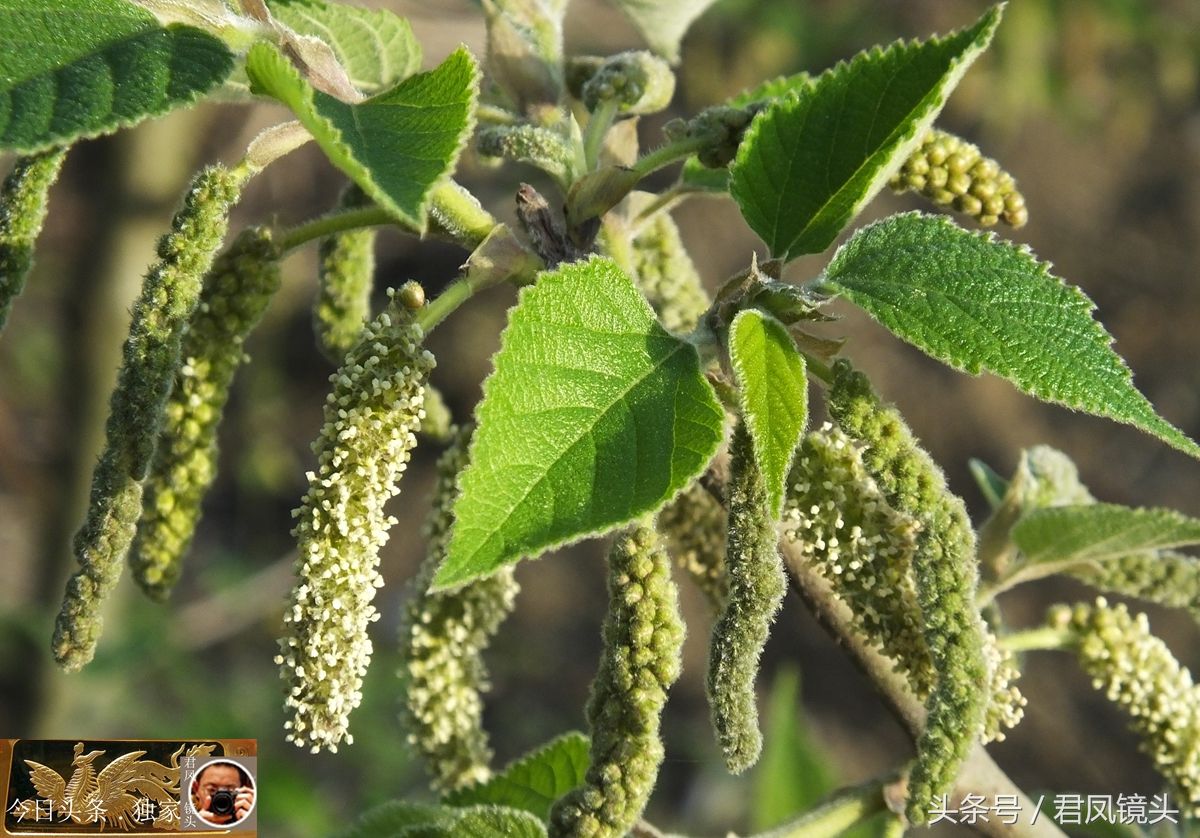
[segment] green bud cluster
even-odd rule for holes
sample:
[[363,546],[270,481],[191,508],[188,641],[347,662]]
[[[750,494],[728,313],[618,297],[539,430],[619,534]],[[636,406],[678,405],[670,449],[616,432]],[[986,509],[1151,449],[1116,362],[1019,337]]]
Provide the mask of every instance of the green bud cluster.
[[[615,102],[621,114],[647,114],[659,112],[668,107],[675,91],[675,76],[666,61],[646,51],[628,51],[611,56],[598,65],[586,80],[579,87],[579,98],[590,111],[595,111],[602,102]],[[577,74],[572,80],[579,81]]]
[[129,563],[135,580],[151,598],[166,599],[181,573],[181,565],[201,515],[201,502],[216,474],[217,450],[216,434],[234,374],[246,358],[242,346],[280,284],[279,249],[266,228],[245,229],[226,252],[218,258],[204,280],[200,301],[184,336],[179,370],[164,413],[164,421],[152,467],[144,487],[146,499]]
[[574,151],[566,139],[558,132],[550,128],[529,124],[498,125],[481,128],[476,137],[476,148],[481,155],[492,157],[501,157],[517,162],[532,165],[546,172],[565,188],[575,181],[579,174]]
[[670,687],[679,676],[684,627],[678,610],[677,591],[671,577],[670,561],[652,527],[638,526],[618,537],[609,554],[609,608],[603,628],[603,653],[586,709],[591,735],[590,762],[583,784],[556,801],[550,813],[549,835],[554,838],[618,838],[626,835],[641,817],[655,782],[665,752],[659,734],[660,718]]
[[765,102],[756,102],[742,107],[734,107],[726,105],[714,106],[706,109],[687,122],[675,120],[665,126],[664,131],[671,141],[680,141],[690,139],[703,139],[706,145],[696,153],[700,164],[710,168],[724,168],[734,159],[742,140],[754,117],[767,106]]
[[1142,750],[1150,756],[1158,770],[1174,787],[1187,815],[1200,815],[1200,688],[1193,683],[1191,672],[1181,666],[1163,641],[1151,634],[1146,614],[1131,615],[1124,604],[1112,606],[1101,596],[1094,605],[1058,606],[1050,611],[1049,626],[1075,634],[1075,649],[1083,669],[1093,678],[1093,686],[1119,705],[1131,718],[1131,726],[1142,738]]
[[[667,212],[657,212],[638,231],[632,241],[634,273],[638,287],[658,316],[664,327],[673,332],[687,332],[692,330],[711,303],[700,276],[686,249],[677,226]],[[650,202],[640,198],[630,203],[632,211],[637,213],[639,205]]]
[[657,520],[658,530],[666,540],[671,553],[680,567],[691,577],[708,600],[715,613],[719,613],[724,607],[728,594],[728,579],[725,564],[727,515],[722,505],[703,487],[694,483],[660,511]]
[[913,517],[893,510],[863,462],[863,447],[827,423],[818,431],[807,434],[798,450],[789,479],[789,489],[782,516],[785,539],[795,544],[805,559],[833,584],[835,592],[851,609],[856,627],[882,652],[896,663],[920,698],[927,697],[936,679],[923,633],[911,565],[920,526]]
[[711,640],[707,688],[713,724],[728,769],[737,775],[754,764],[761,753],[762,738],[758,723],[755,684],[760,659],[772,623],[788,586],[782,561],[778,555],[776,525],[769,515],[765,482],[755,460],[751,438],[743,422],[738,424],[730,444],[731,467],[728,497],[728,527],[726,565],[728,588],[727,604],[715,623]]
[[[370,298],[374,280],[376,230],[360,228],[321,239],[319,249],[318,294],[313,307],[313,325],[319,348],[332,361],[338,364],[357,341],[370,314]],[[346,209],[368,206],[371,202],[358,186],[351,184],[343,191],[338,207]]]
[[149,470],[164,417],[164,410],[179,363],[182,337],[199,301],[202,283],[227,230],[229,211],[239,196],[249,170],[208,167],[196,177],[172,223],[172,231],[158,242],[158,261],[148,273],[134,307],[106,427],[105,447],[93,475],[87,519],[74,540],[74,554],[81,568],[70,578],[51,644],[57,661],[68,670],[76,670],[91,660],[101,630],[100,605],[118,580],[121,564],[130,547],[141,508],[141,483]]
[[489,687],[482,652],[513,607],[518,589],[511,567],[502,568],[490,576],[446,592],[430,593],[429,588],[448,547],[459,475],[468,462],[469,431],[458,431],[450,447],[439,460],[431,510],[423,531],[428,543],[427,557],[410,583],[399,635],[403,692],[400,715],[410,745],[423,757],[436,790],[446,792],[489,779],[491,753],[482,723],[482,695]]
[[917,757],[909,779],[908,818],[914,823],[924,823],[935,798],[947,791],[973,742],[981,735],[988,694],[979,688],[989,677],[983,650],[982,621],[974,604],[977,573],[973,530],[961,499],[950,493],[940,470],[926,452],[922,450],[896,410],[882,405],[865,376],[855,370],[843,359],[835,364],[828,402],[830,414],[845,433],[864,446],[863,462],[893,508],[914,518],[920,523],[913,560],[913,572],[926,642],[938,680],[926,703],[928,721],[917,745]]
[[1022,511],[1057,506],[1090,504],[1096,500],[1080,479],[1076,465],[1067,455],[1049,446],[1038,445],[1022,452],[1019,464],[1010,485],[1008,494],[1016,499]]
[[294,515],[299,521],[292,534],[298,538],[297,582],[284,615],[285,631],[276,660],[289,687],[285,703],[294,716],[286,725],[288,740],[317,752],[324,747],[335,752],[339,741],[353,741],[347,730],[349,713],[361,702],[361,685],[372,651],[367,626],[379,617],[371,602],[382,583],[378,570],[378,553],[396,520],[385,512],[384,504],[398,492],[397,483],[406,468],[421,419],[424,386],[434,357],[422,348],[423,332],[396,291],[385,310],[365,327],[360,339],[330,380],[334,386],[325,403],[324,425],[312,447],[317,459],[317,470],[308,474],[309,488]]
[[1070,571],[1072,575],[1099,590],[1128,596],[1170,607],[1188,609],[1195,619],[1200,620],[1200,561],[1197,557],[1172,551],[1145,551],[1102,562],[1076,567]]
[[33,262],[34,245],[46,217],[48,192],[57,179],[68,149],[52,149],[41,153],[18,158],[14,167],[0,187],[0,331],[4,327],[15,298],[21,293]]
[[940,206],[951,206],[957,211],[973,217],[983,226],[994,226],[999,220],[1015,228],[1023,227],[1028,219],[1024,196],[1018,191],[1014,179],[992,159],[984,157],[977,146],[939,129],[932,129],[918,148],[906,161],[889,183],[896,192],[911,190],[919,193]]

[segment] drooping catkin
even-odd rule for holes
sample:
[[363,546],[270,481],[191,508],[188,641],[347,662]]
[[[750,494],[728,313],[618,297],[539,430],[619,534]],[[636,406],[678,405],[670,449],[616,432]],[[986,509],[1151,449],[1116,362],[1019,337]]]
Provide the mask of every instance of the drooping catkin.
[[1200,558],[1168,550],[1160,551],[1145,551],[1098,563],[1078,566],[1070,571],[1071,575],[1101,591],[1129,596],[1170,607],[1187,609],[1196,620],[1200,620]]
[[1124,604],[1112,606],[1101,596],[1094,605],[1058,606],[1051,610],[1048,620],[1050,627],[1067,630],[1075,635],[1074,647],[1084,671],[1093,678],[1093,685],[1129,714],[1131,727],[1142,737],[1142,750],[1150,756],[1158,770],[1175,789],[1181,809],[1190,816],[1200,816],[1200,691],[1188,669],[1182,667],[1163,641],[1151,634],[1146,614],[1131,615]]
[[[358,339],[370,314],[370,300],[375,269],[375,249],[376,232],[373,228],[343,232],[321,239],[319,246],[318,292],[313,309],[313,325],[320,349],[332,362],[339,363]],[[351,183],[343,192],[339,202],[339,208],[348,209],[366,206],[371,203],[359,187]]]
[[723,610],[728,594],[728,579],[725,566],[727,515],[725,508],[703,487],[696,482],[663,508],[658,515],[656,526],[666,541],[671,554],[680,567],[693,579],[708,601],[715,614]]
[[922,628],[937,678],[927,701],[927,724],[917,744],[917,756],[909,778],[908,818],[914,823],[926,823],[932,802],[949,788],[971,745],[983,733],[984,714],[988,701],[988,669],[983,650],[982,620],[974,604],[977,572],[973,531],[962,500],[950,493],[940,469],[919,446],[896,409],[882,405],[865,376],[840,359],[834,366],[828,401],[829,413],[847,435],[864,445],[863,462],[893,508],[915,518],[920,524],[913,560],[913,575],[922,617]]
[[12,170],[0,187],[0,331],[4,327],[15,298],[22,292],[28,274],[33,265],[34,245],[46,217],[48,192],[60,173],[68,149],[50,150],[18,158]]
[[266,228],[251,228],[243,231],[231,246],[214,263],[204,281],[199,304],[188,325],[182,344],[181,362],[166,409],[153,465],[144,487],[144,505],[129,563],[136,583],[153,599],[165,600],[176,583],[201,514],[201,503],[217,472],[217,430],[235,373],[245,359],[243,344],[280,284],[279,249]]
[[[674,332],[687,332],[694,328],[702,314],[707,310],[711,302],[699,274],[682,241],[677,225],[667,212],[663,211],[655,214],[639,231],[632,241],[633,266],[638,287],[667,329]],[[632,213],[650,202],[654,196],[636,197],[631,202]]]
[[957,211],[975,218],[982,226],[994,226],[999,220],[1015,228],[1021,227],[1029,220],[1024,197],[1018,190],[1013,177],[990,158],[984,157],[977,146],[939,129],[932,129],[921,144],[906,161],[889,183],[896,192],[913,190],[940,206],[951,206]]
[[804,559],[833,584],[835,593],[850,606],[856,628],[899,667],[918,696],[925,699],[936,679],[925,640],[912,572],[912,560],[920,525],[913,516],[893,510],[863,462],[863,447],[827,422],[820,430],[806,434],[795,457],[782,518],[785,538],[796,545]]
[[743,422],[738,424],[730,444],[731,467],[728,497],[728,529],[726,563],[728,594],[725,607],[715,624],[711,638],[707,688],[713,725],[729,771],[738,774],[755,764],[761,751],[762,738],[758,723],[755,684],[760,659],[772,623],[786,591],[786,575],[778,552],[776,526],[769,515],[765,483],[754,458],[751,438]]
[[172,223],[172,230],[158,244],[159,261],[147,274],[139,297],[134,303],[130,328],[106,427],[106,445],[94,472],[86,521],[74,539],[74,553],[81,568],[70,578],[51,644],[57,661],[64,669],[77,670],[92,659],[101,628],[100,605],[117,582],[121,564],[130,546],[141,509],[142,482],[151,464],[166,404],[178,364],[183,333],[199,301],[202,282],[226,233],[229,213],[251,171],[213,166],[202,171],[195,179]]
[[373,650],[367,628],[379,615],[371,602],[382,583],[378,570],[379,551],[396,519],[385,513],[384,504],[398,492],[397,483],[406,468],[421,418],[424,384],[435,360],[422,346],[423,333],[397,291],[385,309],[365,327],[358,343],[348,352],[340,369],[329,378],[334,386],[325,403],[325,423],[312,447],[317,459],[317,471],[308,473],[309,487],[294,515],[299,521],[293,533],[298,539],[297,581],[284,614],[285,632],[276,661],[289,688],[285,702],[294,717],[285,724],[288,740],[317,752],[324,747],[334,752],[341,741],[353,741],[347,729],[349,713],[361,702],[361,684]]
[[665,752],[659,735],[660,716],[670,687],[679,675],[684,629],[678,608],[677,592],[670,574],[670,559],[660,545],[653,528],[638,526],[618,537],[610,552],[608,584],[610,603],[603,630],[603,653],[586,709],[591,733],[590,764],[583,783],[553,804],[549,824],[550,838],[619,838],[626,835],[642,814],[653,787]]
[[400,716],[410,745],[424,759],[434,789],[443,793],[489,779],[491,752],[482,724],[483,696],[489,685],[482,654],[498,628],[511,611],[519,589],[510,566],[451,591],[432,593],[428,590],[448,547],[459,475],[468,462],[469,430],[460,430],[437,464],[437,481],[433,491],[431,511],[423,530],[428,544],[426,558],[409,585],[409,597],[403,609],[399,640],[403,689]]

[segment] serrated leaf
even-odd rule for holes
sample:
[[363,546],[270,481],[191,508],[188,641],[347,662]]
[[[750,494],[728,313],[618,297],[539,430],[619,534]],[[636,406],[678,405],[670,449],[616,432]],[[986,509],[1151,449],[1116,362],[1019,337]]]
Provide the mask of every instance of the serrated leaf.
[[452,809],[436,804],[417,803],[406,801],[389,801],[367,811],[357,819],[350,828],[339,834],[338,838],[387,838],[407,832],[411,828],[416,827],[451,826],[457,814]]
[[1030,511],[1021,518],[1011,531],[1013,541],[1023,554],[1026,564],[1062,566],[1113,559],[1134,553],[1200,544],[1200,521],[1170,509],[1156,508],[1133,508],[1108,504],[1086,504],[1088,505],[1049,507]]
[[390,801],[370,810],[360,817],[350,829],[340,834],[338,838],[459,838],[466,835],[475,838],[545,838],[546,830],[541,821],[526,812],[497,806],[476,806],[464,809],[435,804],[416,803],[405,801]]
[[673,64],[678,62],[680,44],[691,24],[716,0],[613,0],[634,24],[651,48]]
[[906,212],[861,229],[833,256],[820,287],[846,296],[898,336],[953,367],[976,375],[983,369],[1005,378],[1030,395],[1138,427],[1192,456],[1200,457],[1200,447],[1155,413],[1151,403],[1133,386],[1131,371],[1110,346],[1113,338],[1091,317],[1095,305],[1081,290],[1050,274],[1048,265],[1037,260],[1028,250],[997,239],[992,235],[964,230],[946,218]]
[[887,49],[861,53],[851,61],[836,66],[758,115],[747,131],[730,170],[730,189],[748,224],[766,242],[773,256],[783,259],[823,251],[914,150],[964,72],[987,46],[1000,18],[1001,6],[990,9],[974,26],[947,37],[912,43],[897,42]]
[[814,805],[837,786],[828,757],[821,752],[801,720],[803,710],[800,700],[800,675],[795,668],[787,668],[780,671],[771,687],[762,755],[754,773],[752,828],[756,831],[770,829]]
[[601,534],[658,509],[702,471],[714,455],[723,435],[723,411],[702,372],[695,347],[665,331],[631,280],[612,260],[597,257],[541,274],[535,286],[525,288],[512,312],[477,414],[478,428],[472,441],[471,464],[462,475],[448,554],[435,579],[435,587],[449,587],[489,573],[499,567],[584,537]]
[[421,49],[407,20],[385,10],[378,10],[314,0],[270,0],[269,6],[275,19],[299,34],[319,38],[331,47],[357,89],[368,95],[390,87],[416,73],[420,68],[422,57]]
[[199,30],[184,26],[161,27],[153,15],[122,0],[0,0],[0,148],[29,153],[112,132],[192,102],[221,83],[233,71],[233,55],[223,42]]
[[545,825],[537,818],[527,812],[496,806],[479,806],[466,811],[455,820],[452,831],[438,832],[436,838],[464,838],[468,835],[472,838],[546,838],[547,832]]
[[782,506],[787,475],[808,418],[806,366],[787,330],[777,320],[755,309],[745,309],[735,317],[729,331],[729,352],[739,391],[741,409],[751,437],[755,456],[766,485],[771,517],[778,518]]
[[551,806],[557,799],[582,783],[589,763],[589,741],[586,735],[575,731],[559,737],[507,766],[502,772],[482,784],[452,792],[445,796],[444,803],[456,806],[491,803],[525,811],[544,820],[548,819]]
[[270,95],[287,105],[317,141],[331,161],[362,188],[371,198],[401,220],[424,231],[427,194],[433,186],[453,170],[462,149],[473,128],[479,70],[467,49],[459,48],[434,70],[414,75],[391,88],[357,104],[349,104],[313,88],[275,47],[259,42],[248,52],[247,69],[254,91]]

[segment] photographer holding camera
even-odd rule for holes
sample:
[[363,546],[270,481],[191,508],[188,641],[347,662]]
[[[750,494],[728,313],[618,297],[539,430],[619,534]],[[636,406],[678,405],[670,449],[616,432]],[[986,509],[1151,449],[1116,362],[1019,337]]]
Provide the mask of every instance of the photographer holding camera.
[[254,791],[249,777],[241,767],[231,762],[214,762],[204,767],[192,783],[192,801],[198,815],[209,824],[223,825],[237,823],[249,813],[254,804]]

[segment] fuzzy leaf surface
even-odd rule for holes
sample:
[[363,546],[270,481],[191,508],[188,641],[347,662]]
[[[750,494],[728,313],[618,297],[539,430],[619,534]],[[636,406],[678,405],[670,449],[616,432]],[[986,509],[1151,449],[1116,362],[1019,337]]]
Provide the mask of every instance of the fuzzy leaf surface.
[[765,241],[774,257],[785,259],[825,250],[917,146],[967,68],[988,45],[1000,17],[1000,7],[993,7],[973,26],[946,37],[911,43],[897,42],[885,50],[871,50],[833,68],[772,105],[752,122],[730,167],[730,190],[749,226]]
[[440,589],[486,575],[501,566],[589,536],[600,535],[662,506],[703,470],[715,454],[723,434],[723,413],[710,384],[704,379],[695,347],[665,331],[631,280],[612,260],[598,257],[541,274],[535,286],[525,288],[512,312],[479,407],[469,466],[462,475],[448,554],[433,583]]
[[0,148],[27,153],[111,132],[190,103],[219,85],[233,71],[233,55],[223,42],[197,29],[184,26],[162,27],[150,13],[122,0],[0,0]]
[[429,827],[443,824],[449,826],[453,824],[454,816],[453,811],[437,804],[419,803],[404,801],[389,801],[370,809],[361,815],[349,829],[339,833],[338,838],[376,838],[401,834],[413,827]]
[[771,516],[777,518],[782,507],[787,475],[808,418],[806,365],[786,328],[774,318],[755,309],[745,309],[735,317],[729,331],[729,348],[731,361],[740,392],[740,405],[752,440],[754,453],[765,482]]
[[525,811],[543,820],[548,819],[551,806],[560,797],[583,782],[589,763],[589,738],[582,733],[572,732],[559,737],[507,766],[503,771],[484,783],[452,792],[443,799],[448,805],[459,806],[478,804],[496,804]]
[[840,248],[826,269],[822,287],[859,305],[896,335],[956,369],[978,374],[983,369],[1005,378],[1029,395],[1132,425],[1193,456],[1200,457],[1200,447],[1156,413],[1149,401],[1133,386],[1131,371],[1111,348],[1112,338],[1092,316],[1095,304],[1079,289],[1063,282],[1027,250],[987,234],[964,230],[945,217],[906,212],[865,227]]
[[474,838],[545,838],[546,830],[541,821],[526,812],[497,806],[474,806],[462,810],[443,805],[395,801],[390,801],[368,811],[348,830],[340,834],[338,838],[457,838],[468,835]]
[[387,10],[366,9],[358,6],[328,3],[323,0],[271,0],[269,5],[275,18],[299,34],[319,38],[331,47],[356,88],[368,94],[384,90],[416,73],[421,66],[422,52],[408,21]]
[[427,194],[440,179],[452,173],[460,153],[473,128],[478,85],[478,68],[466,48],[459,48],[434,70],[409,77],[391,88],[357,104],[349,104],[313,88],[275,47],[259,42],[248,52],[247,69],[254,92],[267,94],[287,105],[314,137],[329,159],[378,203],[402,221],[424,231]]
[[1200,544],[1200,519],[1192,518],[1169,508],[1133,508],[1109,504],[1048,507],[1030,511],[1019,520],[1012,530],[1012,539],[1029,564],[1066,565],[1119,558],[1133,553],[1182,547]]
[[672,63],[678,63],[681,41],[691,25],[716,0],[614,0],[615,5],[619,7],[634,24],[651,48]]

